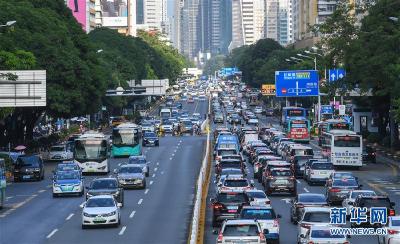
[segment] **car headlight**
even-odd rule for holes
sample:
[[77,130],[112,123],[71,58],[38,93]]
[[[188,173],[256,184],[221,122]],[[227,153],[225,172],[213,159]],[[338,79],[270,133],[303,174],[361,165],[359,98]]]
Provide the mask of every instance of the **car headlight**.
[[107,166],[103,166],[98,168],[100,170],[104,170],[106,167]]
[[116,211],[114,211],[112,212],[107,214],[103,214],[103,217],[110,217],[116,215]]
[[76,187],[79,187],[81,184],[82,183],[78,183],[73,185]]
[[34,168],[33,170],[37,172],[40,171],[40,168]]
[[91,217],[90,216],[88,213],[84,212],[83,211],[83,216],[87,217]]
[[55,186],[53,187],[60,187],[60,185],[56,183],[52,184]]

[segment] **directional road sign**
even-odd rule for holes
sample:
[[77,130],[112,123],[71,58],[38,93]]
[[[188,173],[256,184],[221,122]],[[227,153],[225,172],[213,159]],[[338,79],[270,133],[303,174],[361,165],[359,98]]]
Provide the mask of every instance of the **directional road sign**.
[[347,72],[343,69],[330,69],[329,72],[329,81],[332,82],[336,81],[345,77],[346,73]]
[[295,71],[275,71],[276,97],[294,97],[315,96],[319,96],[319,78],[317,70],[299,70]]

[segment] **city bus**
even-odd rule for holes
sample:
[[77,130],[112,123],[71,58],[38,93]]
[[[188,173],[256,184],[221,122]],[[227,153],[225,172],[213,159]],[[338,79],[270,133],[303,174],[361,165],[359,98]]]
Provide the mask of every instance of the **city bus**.
[[80,167],[84,173],[109,173],[110,170],[108,158],[108,154],[109,148],[108,141],[104,134],[94,131],[89,131],[74,140],[74,160]]
[[0,157],[0,208],[1,210],[4,206],[5,198],[6,180],[5,171],[6,173],[5,163],[4,159],[1,159]]
[[322,146],[322,136],[324,132],[329,132],[332,130],[350,130],[350,123],[347,122],[347,121],[339,119],[331,119],[321,122],[318,123],[318,142],[319,146]]
[[306,118],[307,116],[306,110],[305,108],[297,107],[283,107],[282,110],[282,114],[281,123],[285,128],[287,125],[287,121],[292,118],[295,117],[301,117]]
[[131,123],[123,123],[113,129],[112,135],[112,139],[111,156],[114,157],[122,157],[137,156],[142,154],[141,142],[140,141],[141,135],[141,131],[139,126],[135,124]]
[[293,117],[287,121],[287,137],[292,139],[293,141],[298,142],[304,142],[309,143],[310,141],[310,122],[308,119],[301,117]]
[[358,135],[353,131],[347,130],[331,130],[331,131],[323,133],[322,140],[322,154],[328,158],[329,158],[333,165],[337,167],[343,166],[348,167],[355,167],[360,168],[362,165],[362,151],[363,147],[362,142],[362,136]]

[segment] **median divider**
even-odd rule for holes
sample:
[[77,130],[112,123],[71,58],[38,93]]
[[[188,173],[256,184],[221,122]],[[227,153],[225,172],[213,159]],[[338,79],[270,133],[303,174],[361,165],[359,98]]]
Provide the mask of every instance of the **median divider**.
[[[206,208],[208,188],[210,178],[211,170],[211,152],[210,130],[207,130],[207,138],[205,154],[202,163],[199,175],[196,184],[196,189],[192,219],[190,227],[190,231],[187,243],[191,244],[200,243],[202,244],[204,235],[205,221]],[[207,118],[205,123],[203,123],[202,128],[203,130],[205,127],[209,128],[209,119]],[[209,112],[210,110],[210,99],[209,101]]]

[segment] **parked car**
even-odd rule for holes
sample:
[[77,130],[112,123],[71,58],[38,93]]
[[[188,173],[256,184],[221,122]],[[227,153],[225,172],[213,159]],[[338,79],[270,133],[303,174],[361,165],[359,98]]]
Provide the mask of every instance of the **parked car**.
[[44,179],[45,170],[44,169],[44,165],[43,161],[41,157],[37,155],[20,155],[17,159],[15,164],[13,174],[14,172],[14,182],[17,182],[27,180],[35,180],[39,181]]

